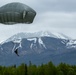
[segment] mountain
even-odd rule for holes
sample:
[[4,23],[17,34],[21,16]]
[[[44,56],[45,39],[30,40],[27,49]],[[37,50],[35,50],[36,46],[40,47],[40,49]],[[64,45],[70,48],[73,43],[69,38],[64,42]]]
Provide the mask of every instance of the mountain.
[[29,61],[30,61],[34,64],[38,65],[43,63],[47,63],[47,62],[51,61],[55,64],[57,65],[58,64],[61,62],[64,62],[70,64],[76,64],[76,59],[75,61],[76,55],[76,40],[73,40],[66,36],[62,34],[58,33],[51,33],[47,31],[48,32],[44,32],[40,31],[42,32],[30,33],[19,33],[15,35],[14,35],[2,43],[0,45],[0,65],[6,65],[4,66],[13,65],[15,64],[18,65],[21,63],[27,63],[28,65]]

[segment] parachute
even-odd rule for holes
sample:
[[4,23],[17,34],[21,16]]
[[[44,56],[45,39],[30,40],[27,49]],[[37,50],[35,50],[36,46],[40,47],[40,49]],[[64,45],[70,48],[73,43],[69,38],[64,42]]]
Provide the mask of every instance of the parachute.
[[36,14],[35,10],[34,10],[28,6],[22,3],[16,2],[12,2],[14,3],[9,3],[1,7],[0,8],[0,23],[11,25],[12,24],[20,23],[24,23],[28,24],[32,23],[36,15]]

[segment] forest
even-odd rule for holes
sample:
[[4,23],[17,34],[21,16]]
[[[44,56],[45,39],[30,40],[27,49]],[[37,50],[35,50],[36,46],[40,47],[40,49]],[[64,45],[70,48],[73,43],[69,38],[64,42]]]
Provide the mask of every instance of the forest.
[[10,66],[0,66],[0,75],[76,75],[76,65],[71,65],[63,63],[61,63],[58,65],[54,65],[51,61],[46,64],[42,64],[37,66],[31,63],[31,62],[30,60],[29,65],[27,65],[23,63],[21,65],[17,66],[16,65]]

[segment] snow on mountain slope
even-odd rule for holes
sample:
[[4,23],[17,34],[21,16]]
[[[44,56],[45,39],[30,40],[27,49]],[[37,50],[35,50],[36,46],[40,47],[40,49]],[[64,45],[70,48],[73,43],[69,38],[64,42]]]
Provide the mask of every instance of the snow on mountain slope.
[[69,42],[65,45],[69,48],[76,48],[76,40],[69,40]]
[[37,41],[38,40],[39,45],[44,47],[46,50],[46,47],[41,38],[39,37],[37,38],[30,38],[26,40],[30,41],[34,41],[34,43],[32,43],[30,47],[32,48],[33,46]]
[[57,36],[57,38],[66,39],[71,39],[71,38],[61,33],[55,33],[54,31],[53,35]]
[[41,31],[39,32],[29,33],[23,32],[25,33],[22,32],[15,35],[14,35],[8,39],[7,38],[6,42],[11,41],[13,41],[17,39],[27,38],[34,37],[44,37],[44,36],[56,38],[63,39],[68,39],[70,38],[65,35],[58,33],[52,33],[48,31]]
[[[46,48],[45,44],[43,43],[43,41],[41,40],[41,37],[51,37],[51,38],[63,39],[63,41],[60,42],[64,43],[64,44],[67,43],[66,45],[68,49],[70,47],[70,48],[73,47],[76,48],[76,45],[75,45],[75,40],[73,40],[67,36],[63,34],[59,33],[52,32],[52,33],[48,31],[40,31],[40,32],[34,32],[34,33],[26,33],[26,32],[21,32],[21,33],[16,34],[11,37],[4,42],[13,41],[14,43],[20,43],[20,47],[21,47],[21,41],[23,38],[26,38],[27,40],[29,40],[29,41],[34,41],[35,44],[37,40],[37,38],[39,38],[38,42],[39,41],[40,45],[43,45],[43,47],[45,47]],[[30,47],[32,48],[33,45],[32,43]],[[36,37],[38,37],[36,38]],[[68,40],[69,40],[69,41]],[[68,42],[67,41],[68,41]]]
[[46,47],[41,38],[39,38],[38,41],[41,47],[42,44],[43,46],[46,50]]
[[35,44],[37,40],[36,38],[28,38],[30,39],[26,39],[30,41],[34,41]]

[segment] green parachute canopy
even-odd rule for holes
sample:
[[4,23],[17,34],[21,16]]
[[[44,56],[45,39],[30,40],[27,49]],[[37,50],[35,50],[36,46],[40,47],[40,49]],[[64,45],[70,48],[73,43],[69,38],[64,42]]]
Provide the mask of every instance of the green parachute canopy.
[[33,9],[26,5],[21,3],[15,2],[11,3],[9,3],[1,7],[0,8],[0,23],[7,24],[9,24],[10,26],[10,24],[23,23],[29,24],[33,22],[34,18],[36,15],[36,13]]

